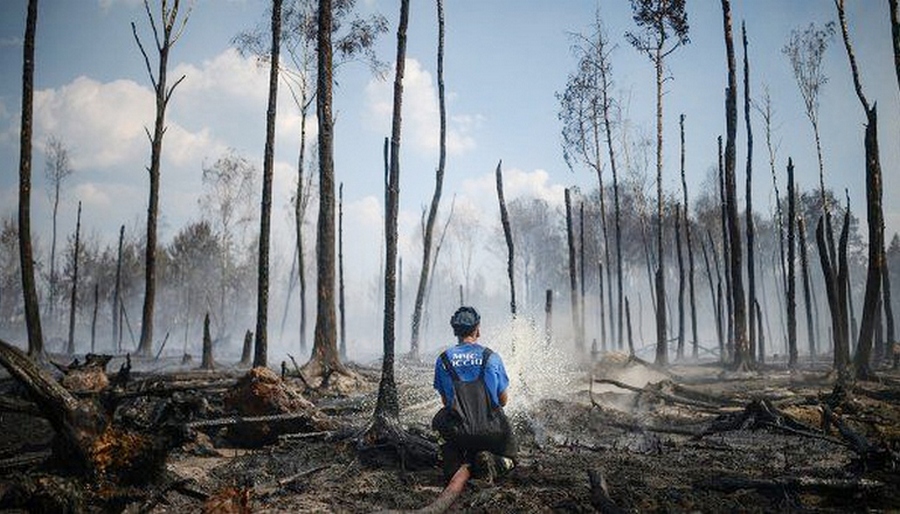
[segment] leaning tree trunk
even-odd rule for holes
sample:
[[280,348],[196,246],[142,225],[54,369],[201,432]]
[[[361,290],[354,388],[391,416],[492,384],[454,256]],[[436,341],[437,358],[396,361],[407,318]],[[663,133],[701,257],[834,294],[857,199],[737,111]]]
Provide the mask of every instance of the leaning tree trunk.
[[409,0],[402,0],[399,24],[397,32],[397,50],[395,75],[393,89],[393,109],[389,172],[385,179],[385,246],[386,250],[385,273],[383,337],[383,351],[382,372],[373,419],[372,433],[383,433],[395,429],[399,424],[399,400],[394,376],[395,328],[396,272],[400,166],[401,116],[409,10]]
[[892,34],[892,42],[894,57],[895,70],[898,82],[898,86],[900,86],[900,9],[898,9],[898,0],[889,0],[890,17]]
[[[434,229],[441,197],[446,160],[446,117],[445,94],[443,75],[444,45],[444,21],[443,0],[437,0],[438,36],[437,63],[437,78],[440,121],[439,144],[439,158],[438,167],[435,173],[435,186],[423,236],[423,257],[412,318],[410,348],[411,357],[418,358],[420,333],[431,262],[431,251],[434,234]],[[511,309],[515,314],[515,306]]]
[[[796,364],[797,348],[796,288],[796,278],[795,265],[797,244],[795,240],[796,198],[793,161],[789,158],[787,168],[787,183],[788,205],[787,228],[787,277],[786,292],[787,328],[788,336],[787,341],[789,357],[789,367],[793,368]],[[802,217],[799,224],[800,234],[800,248],[804,263],[806,262],[805,255],[805,238],[803,234]],[[814,345],[813,334],[809,334],[811,356],[814,355]],[[809,313],[808,302],[807,303],[807,313]],[[803,269],[806,270],[805,263]]]
[[267,341],[270,233],[274,159],[275,127],[277,108],[278,75],[281,32],[281,20],[282,0],[273,0],[271,26],[271,50],[268,101],[266,120],[266,139],[264,152],[263,183],[260,222],[257,293],[257,311],[254,356],[253,367],[267,367]]
[[67,355],[73,355],[75,351],[74,342],[75,315],[77,299],[78,277],[80,246],[81,210],[81,202],[79,201],[77,212],[73,260],[73,270],[68,329]]
[[756,294],[755,263],[754,255],[755,249],[755,239],[752,204],[752,168],[753,140],[750,113],[750,104],[749,58],[747,52],[747,37],[745,25],[742,21],[742,42],[744,54],[744,114],[747,136],[746,181],[746,212],[747,261],[748,293],[747,301],[748,309],[748,338],[749,356],[752,361],[756,353],[757,337],[755,315]]
[[38,9],[37,0],[29,0],[23,48],[23,79],[20,142],[18,214],[18,231],[20,266],[24,299],[25,317],[28,335],[28,354],[33,357],[41,357],[44,352],[41,324],[34,272],[34,260],[31,239],[30,216],[33,93],[35,38]]
[[[871,353],[874,330],[874,318],[883,278],[884,254],[884,225],[882,203],[882,179],[878,143],[876,106],[870,106],[862,90],[857,64],[848,33],[843,0],[836,0],[841,30],[852,73],[855,89],[866,116],[866,125],[864,141],[865,155],[868,238],[868,265],[862,317],[854,365],[856,377],[862,380],[869,380],[875,377],[871,368]],[[896,15],[892,13],[892,26],[896,28]]]
[[565,205],[567,237],[568,248],[569,270],[572,325],[576,346],[580,350],[584,350],[584,340],[579,337],[579,329],[580,325],[578,304],[579,306],[576,255],[572,215],[571,196],[571,191],[568,187],[565,191]]
[[516,301],[514,271],[514,247],[508,213],[504,197],[501,167],[502,161],[499,161],[495,172],[496,182],[496,186],[499,204],[501,222],[507,247],[507,273],[509,281],[510,291],[510,311],[512,316],[516,317]]
[[679,119],[681,150],[680,166],[683,196],[684,220],[684,224],[685,240],[687,248],[688,260],[688,279],[691,316],[692,340],[692,357],[696,360],[699,356],[699,342],[696,309],[695,286],[695,268],[693,248],[690,220],[690,210],[688,198],[688,193],[685,170],[685,138],[684,125],[685,115],[681,114]]
[[737,96],[730,4],[729,0],[722,0],[728,71],[728,86],[726,92],[726,119],[725,176],[727,220],[729,236],[729,251],[732,288],[732,301],[734,312],[734,342],[735,352],[733,365],[735,369],[745,369],[752,366],[747,333],[746,307],[743,286],[741,259],[741,247],[736,194],[735,159],[735,149],[737,118],[736,101]]

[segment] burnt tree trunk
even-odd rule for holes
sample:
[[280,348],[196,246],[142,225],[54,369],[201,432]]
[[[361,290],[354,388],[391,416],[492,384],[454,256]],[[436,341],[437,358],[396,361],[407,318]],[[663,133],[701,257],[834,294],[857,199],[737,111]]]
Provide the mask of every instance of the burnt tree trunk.
[[338,299],[339,321],[339,355],[342,360],[346,360],[347,356],[346,343],[346,319],[344,279],[343,240],[343,183],[341,182],[339,186],[338,217]]
[[34,271],[34,262],[30,223],[32,130],[35,39],[38,10],[38,0],[29,0],[27,10],[26,27],[23,45],[23,72],[21,126],[20,136],[19,184],[18,207],[18,234],[20,267],[24,299],[25,317],[28,336],[28,355],[35,357],[42,357],[44,353],[43,339]]
[[209,313],[207,312],[204,317],[203,328],[202,354],[201,363],[199,369],[206,370],[212,370],[215,368],[213,356],[212,342],[210,332],[210,322]]
[[627,334],[629,353],[630,357],[634,357],[635,355],[632,332],[632,327],[630,309],[629,301],[627,297],[625,299],[625,312],[627,327]]
[[553,313],[552,314],[553,297],[553,293],[551,289],[547,289],[545,293],[545,325],[544,329],[545,337],[545,343],[549,346],[552,341]]
[[[617,318],[617,327],[615,333],[618,334],[617,347],[621,350],[624,344],[622,335],[623,331],[624,298],[623,289],[623,267],[621,225],[620,219],[621,215],[618,176],[609,112],[610,100],[608,96],[609,80],[607,67],[601,67],[601,77],[602,85],[601,90],[603,110],[603,119],[606,136],[607,146],[613,183],[615,236],[616,250],[617,300],[616,314]],[[607,288],[611,288],[612,284],[607,282]],[[607,267],[609,267],[609,261],[607,257]]]
[[500,212],[500,216],[507,248],[507,273],[510,289],[510,311],[512,316],[516,317],[516,299],[514,273],[514,247],[508,213],[503,191],[503,184],[501,167],[502,161],[499,161],[495,172],[496,186]]
[[676,251],[677,257],[679,281],[678,300],[678,315],[679,323],[676,355],[679,360],[684,359],[685,327],[685,308],[684,304],[685,282],[685,275],[681,231],[681,207],[676,205],[675,218]]
[[[586,322],[585,307],[586,307],[585,252],[585,234],[584,225],[585,221],[584,210],[584,201],[579,202],[579,256],[580,306],[580,324],[579,328],[581,340],[586,340],[586,332],[585,328]],[[605,324],[602,307],[603,303],[602,299],[603,289],[603,263],[598,258],[598,278],[600,302],[601,307],[600,318],[601,325],[605,334]],[[592,347],[592,356],[596,351],[596,340],[595,338]],[[603,345],[606,346],[605,335]]]
[[169,54],[172,47],[179,38],[187,21],[187,17],[183,18],[179,27],[175,27],[178,16],[180,0],[175,0],[169,8],[164,2],[161,10],[162,34],[161,39],[148,4],[144,5],[154,33],[154,41],[158,55],[157,76],[153,73],[148,55],[137,33],[136,25],[132,22],[132,32],[140,50],[155,93],[155,106],[156,110],[153,135],[151,139],[151,160],[149,168],[149,193],[145,248],[145,273],[144,278],[145,292],[142,313],[141,334],[137,352],[147,357],[151,355],[153,340],[153,325],[155,302],[156,280],[157,225],[159,205],[160,174],[163,137],[165,133],[165,112],[172,94],[185,76],[180,77],[171,87],[167,86],[167,70]]
[[888,0],[889,4],[892,38],[892,44],[894,56],[895,71],[897,76],[898,86],[900,86],[900,9],[898,9],[898,0]]
[[317,52],[317,79],[316,94],[318,133],[319,165],[319,209],[317,223],[316,256],[317,276],[317,309],[313,345],[310,359],[304,367],[307,376],[326,375],[326,371],[345,372],[339,357],[335,309],[335,195],[332,99],[333,81],[333,66],[332,31],[333,25],[332,0],[320,0],[318,11]]
[[[823,221],[820,217],[816,230],[816,237],[832,321],[832,336],[834,343],[834,369],[838,376],[839,381],[843,382],[846,377],[849,358],[847,321],[846,312],[846,280],[844,280],[846,260],[843,256],[843,248],[841,252],[840,265],[830,261],[829,257]],[[847,238],[842,237],[842,242]]]
[[[423,237],[423,257],[412,318],[410,348],[411,357],[417,358],[419,351],[419,342],[423,311],[430,273],[432,244],[434,237],[434,229],[441,197],[446,161],[446,118],[445,91],[443,73],[444,49],[444,19],[443,0],[437,0],[438,39],[437,60],[437,78],[440,121],[439,158],[438,165],[435,175],[435,186],[425,226]],[[511,309],[515,314],[515,306]]]
[[122,333],[121,318],[121,284],[122,258],[124,234],[125,225],[121,225],[119,233],[116,268],[114,290],[112,312],[112,330],[113,334],[112,351],[117,351],[121,352],[121,337]]
[[77,300],[78,279],[80,248],[80,239],[81,217],[82,205],[79,200],[76,221],[76,228],[73,255],[73,269],[69,316],[68,325],[67,354],[71,356],[75,353],[74,340],[75,316]]
[[[882,204],[882,183],[877,130],[877,111],[875,105],[870,106],[863,92],[860,81],[858,68],[848,33],[843,0],[836,0],[841,30],[852,73],[855,89],[866,116],[866,124],[864,140],[865,156],[867,211],[868,233],[868,265],[862,317],[854,365],[856,378],[863,380],[872,380],[874,376],[871,366],[872,341],[875,329],[874,318],[883,278],[884,256],[884,224]],[[892,14],[892,25],[896,31],[896,15]]]
[[896,342],[896,338],[894,320],[891,291],[890,274],[887,264],[886,255],[883,251],[882,256],[883,267],[882,270],[883,307],[886,332],[886,339],[888,347]]
[[95,282],[93,298],[93,305],[91,327],[90,345],[90,349],[91,353],[95,353],[96,333],[97,317],[98,313],[99,301],[99,283]]
[[572,325],[576,346],[580,350],[584,350],[584,340],[579,337],[579,328],[580,326],[578,304],[579,306],[576,255],[572,215],[571,196],[571,191],[568,187],[565,191],[565,201],[566,221],[569,267],[570,291],[572,318]]
[[245,366],[250,365],[251,362],[252,350],[253,335],[251,331],[247,330],[244,335],[240,365]]
[[733,368],[738,369],[746,369],[752,365],[747,336],[747,323],[741,260],[741,246],[736,193],[735,160],[736,132],[737,121],[735,64],[730,5],[729,0],[722,0],[728,74],[728,86],[726,90],[726,138],[724,167],[725,173],[726,204],[729,241],[729,256],[732,287],[732,304],[734,316],[734,355]]
[[726,349],[729,354],[733,353],[734,338],[732,288],[732,280],[731,275],[729,227],[727,221],[727,205],[725,189],[724,155],[722,137],[718,136],[718,161],[720,212],[720,220],[722,236],[722,259],[724,271],[725,296],[724,325],[723,330],[725,334]]
[[683,195],[684,223],[685,240],[687,249],[688,259],[688,280],[691,315],[692,341],[692,357],[696,360],[699,356],[699,344],[696,305],[695,288],[695,267],[690,218],[690,211],[685,171],[685,147],[684,126],[685,114],[680,114],[680,130],[681,152],[680,165]]
[[711,305],[713,312],[717,337],[720,349],[720,351],[724,350],[724,343],[722,326],[721,313],[718,308],[718,297],[715,288],[720,286],[720,282],[714,283],[708,253],[703,239],[701,237],[700,242],[705,264],[710,293]]
[[268,100],[266,116],[266,139],[264,151],[263,182],[260,223],[258,266],[256,328],[253,367],[267,367],[267,339],[268,313],[270,233],[272,194],[274,167],[275,126],[277,109],[278,75],[281,33],[281,22],[282,0],[273,0],[271,24],[271,49]]
[[811,273],[809,267],[809,262],[807,248],[807,232],[804,218],[802,216],[797,220],[798,226],[800,257],[805,310],[811,361],[814,357],[816,352],[818,338],[815,337],[815,325],[813,319],[813,315],[814,305],[812,295]]
[[[800,244],[797,244],[795,234],[795,220],[797,220],[796,207],[796,196],[794,176],[794,166],[791,158],[789,158],[787,168],[787,186],[788,204],[787,227],[787,276],[786,293],[787,327],[788,337],[787,342],[789,358],[789,367],[793,368],[796,364],[797,354],[797,326],[796,303],[796,249],[798,245],[803,258],[800,263],[806,263],[805,240],[802,217],[797,224],[800,234]],[[809,333],[811,358],[814,354],[814,343],[813,334]],[[804,284],[806,284],[806,265],[803,264]],[[809,304],[807,300],[807,317],[809,320]]]
[[409,11],[409,0],[402,0],[397,37],[396,67],[393,88],[393,107],[389,173],[385,178],[385,247],[386,251],[385,270],[383,338],[383,351],[382,372],[373,419],[372,432],[383,433],[396,427],[399,423],[399,399],[394,376],[395,334],[396,271],[400,173],[401,114]]
[[750,90],[748,46],[745,25],[742,21],[742,41],[744,56],[744,114],[747,136],[746,181],[746,212],[747,261],[748,293],[747,301],[748,309],[748,339],[749,357],[752,361],[756,354],[757,335],[756,312],[754,307],[756,303],[755,253],[755,238],[752,203],[752,167],[753,145],[752,125],[750,115]]

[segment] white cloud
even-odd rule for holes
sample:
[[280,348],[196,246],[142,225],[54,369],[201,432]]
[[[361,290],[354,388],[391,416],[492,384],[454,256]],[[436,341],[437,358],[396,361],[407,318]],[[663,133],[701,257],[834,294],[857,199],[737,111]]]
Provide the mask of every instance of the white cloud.
[[[541,168],[530,172],[514,169],[502,169],[504,196],[507,202],[520,197],[530,197],[542,199],[552,206],[563,205],[565,185],[551,183],[549,173]],[[477,205],[492,205],[499,209],[496,192],[496,175],[492,172],[473,179],[464,180],[463,185],[464,198],[470,199]]]
[[[404,135],[411,143],[413,147],[422,152],[436,152],[439,147],[439,110],[437,94],[432,75],[417,60],[407,58],[403,82],[403,121],[405,125]],[[372,78],[366,87],[366,96],[368,104],[368,113],[373,130],[379,133],[389,133],[392,115],[393,81]],[[447,151],[452,154],[459,155],[476,148],[476,142],[472,133],[478,129],[482,121],[481,115],[449,115],[447,131]]]

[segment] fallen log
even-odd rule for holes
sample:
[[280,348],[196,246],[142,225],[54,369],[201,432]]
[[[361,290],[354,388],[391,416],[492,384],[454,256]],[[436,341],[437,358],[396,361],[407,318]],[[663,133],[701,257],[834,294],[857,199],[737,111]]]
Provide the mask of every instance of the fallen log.
[[721,475],[699,480],[694,483],[694,488],[707,489],[712,489],[729,492],[746,489],[765,491],[788,492],[812,492],[823,494],[845,495],[858,492],[868,492],[882,488],[886,485],[879,481],[863,478],[844,479],[811,477],[807,476],[793,477],[780,477],[769,479],[761,479],[741,476],[727,475]]
[[[612,379],[593,378],[593,382],[604,384],[609,384],[614,386],[641,394],[646,394],[657,397],[667,402],[681,404],[705,410],[720,411],[724,405],[719,405],[702,401],[677,396],[662,391],[657,384],[649,384],[643,388],[634,386]],[[726,400],[722,403],[728,403]]]

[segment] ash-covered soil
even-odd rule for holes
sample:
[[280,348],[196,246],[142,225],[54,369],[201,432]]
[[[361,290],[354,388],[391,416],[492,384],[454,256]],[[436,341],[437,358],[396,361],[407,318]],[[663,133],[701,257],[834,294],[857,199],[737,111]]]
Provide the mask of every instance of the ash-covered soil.
[[[598,472],[606,479],[608,498],[626,512],[746,512],[801,511],[834,512],[900,509],[900,473],[875,458],[881,456],[896,464],[900,443],[900,374],[881,369],[881,383],[854,383],[839,403],[832,404],[833,379],[826,370],[789,373],[776,365],[754,373],[729,374],[714,364],[676,364],[664,371],[619,356],[605,359],[591,368],[558,370],[552,388],[525,382],[511,392],[510,410],[521,446],[519,466],[508,476],[492,484],[471,479],[449,512],[595,512],[597,490],[590,487],[589,472]],[[372,464],[360,453],[358,434],[368,427],[375,401],[378,375],[376,368],[356,368],[362,377],[357,390],[342,394],[304,389],[298,379],[286,379],[335,423],[335,429],[281,435],[273,443],[253,448],[239,448],[222,433],[196,434],[169,454],[164,475],[151,485],[129,490],[101,491],[83,477],[67,475],[55,464],[37,456],[50,449],[50,426],[32,413],[0,411],[0,456],[7,467],[0,469],[0,497],[14,485],[31,480],[33,494],[41,494],[41,483],[62,495],[71,490],[81,495],[71,501],[72,511],[185,512],[366,512],[419,509],[436,499],[445,484],[438,468],[404,469],[399,465]],[[401,395],[401,421],[409,430],[432,437],[428,425],[439,404],[431,387],[431,365],[398,362],[397,377]],[[243,372],[232,370],[210,374],[217,386],[179,392],[202,400],[204,417],[222,416],[222,395]],[[4,397],[17,398],[16,387],[7,378],[2,381]],[[33,464],[25,465],[11,461],[26,454],[36,456]],[[868,451],[859,447],[859,439],[869,445]],[[149,382],[154,374],[135,377]]]

